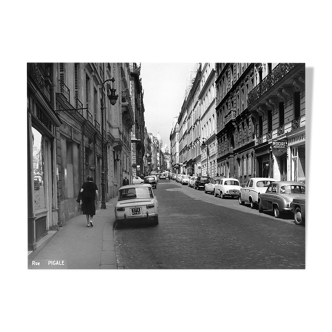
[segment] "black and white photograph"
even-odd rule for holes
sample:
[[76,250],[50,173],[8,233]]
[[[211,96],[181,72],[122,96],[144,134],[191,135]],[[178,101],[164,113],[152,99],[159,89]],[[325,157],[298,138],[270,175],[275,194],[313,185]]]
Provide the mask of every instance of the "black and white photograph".
[[27,63],[28,105],[28,269],[301,269],[305,268],[306,142],[306,68],[304,63],[31,63]]

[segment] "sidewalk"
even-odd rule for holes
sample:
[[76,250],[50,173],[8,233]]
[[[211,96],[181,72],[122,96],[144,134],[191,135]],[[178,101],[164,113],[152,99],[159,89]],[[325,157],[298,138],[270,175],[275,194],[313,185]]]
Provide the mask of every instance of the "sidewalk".
[[114,215],[114,207],[117,201],[117,197],[110,199],[106,204],[106,209],[98,209],[93,219],[94,227],[86,227],[86,218],[83,214],[75,217],[67,221],[64,225],[41,250],[40,252],[34,255],[30,254],[28,257],[28,269],[117,269],[117,263],[114,245],[113,224],[115,220]]

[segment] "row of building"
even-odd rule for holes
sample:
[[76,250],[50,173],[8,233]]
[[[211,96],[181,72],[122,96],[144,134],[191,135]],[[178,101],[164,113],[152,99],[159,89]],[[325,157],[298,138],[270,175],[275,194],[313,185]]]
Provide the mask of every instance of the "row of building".
[[171,149],[170,147],[172,171],[181,174],[235,177],[244,185],[249,178],[263,176],[283,180],[305,181],[305,64],[299,63],[205,63],[198,65],[179,114],[176,118],[170,135]]
[[144,94],[139,66],[135,63],[28,63],[27,68],[27,112],[28,186],[28,250],[34,250],[39,240],[51,230],[57,229],[71,218],[79,214],[76,200],[82,184],[88,176],[92,176],[98,187],[103,209],[107,200],[116,196],[124,178],[131,179],[135,176],[148,174],[151,170],[164,167],[164,155],[161,151],[161,141],[146,131],[144,113]]

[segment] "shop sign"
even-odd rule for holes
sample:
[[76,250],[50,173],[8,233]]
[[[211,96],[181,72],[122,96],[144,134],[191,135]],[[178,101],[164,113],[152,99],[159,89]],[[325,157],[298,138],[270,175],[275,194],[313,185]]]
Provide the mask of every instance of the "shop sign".
[[272,144],[273,149],[283,149],[287,148],[287,141],[273,141]]
[[287,141],[283,140],[285,141],[276,141],[272,142],[272,144],[273,152],[276,157],[280,157],[281,156],[287,152]]

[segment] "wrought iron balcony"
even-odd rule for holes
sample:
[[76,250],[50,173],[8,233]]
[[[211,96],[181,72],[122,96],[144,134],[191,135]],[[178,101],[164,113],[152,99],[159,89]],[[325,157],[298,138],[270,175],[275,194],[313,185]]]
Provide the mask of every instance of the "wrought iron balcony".
[[99,132],[100,130],[100,123],[99,122],[95,120],[95,127]]
[[87,110],[87,118],[90,123],[93,124],[93,117],[91,113]]
[[248,106],[250,106],[278,82],[296,66],[296,64],[294,63],[279,63],[272,71],[272,72],[265,77],[260,84],[258,84],[253,90],[252,89],[248,95]]
[[78,98],[77,96],[75,99],[75,101],[77,112],[83,116],[83,105],[82,103]]
[[234,110],[232,110],[226,115],[225,120],[225,127],[230,121],[235,120],[236,116],[236,111]]
[[60,87],[60,91],[66,99],[69,103],[70,101],[70,90],[65,84],[62,80],[59,80]]
[[29,69],[28,71],[31,77],[42,93],[46,98],[49,102],[50,100],[50,86],[52,83],[49,77],[46,78],[43,73],[43,72],[38,65],[39,64],[31,63],[28,68]]

